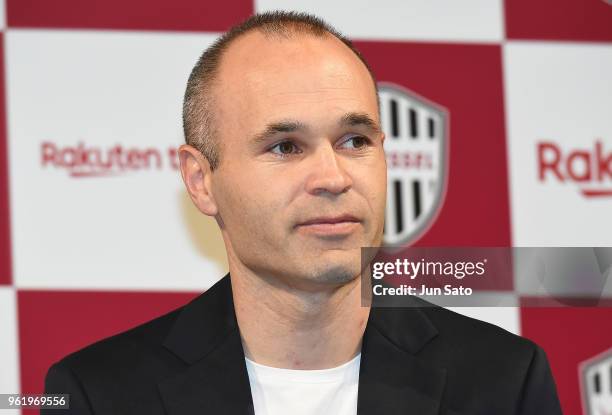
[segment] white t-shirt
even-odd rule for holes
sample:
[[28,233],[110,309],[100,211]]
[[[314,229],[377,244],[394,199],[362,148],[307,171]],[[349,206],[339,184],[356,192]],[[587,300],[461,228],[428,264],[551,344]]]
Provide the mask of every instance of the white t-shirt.
[[319,415],[323,414],[346,415],[355,415],[357,411],[357,399],[360,359],[360,354],[350,361],[340,366],[328,369],[316,370],[302,370],[284,369],[265,366],[245,358],[253,400],[255,415]]

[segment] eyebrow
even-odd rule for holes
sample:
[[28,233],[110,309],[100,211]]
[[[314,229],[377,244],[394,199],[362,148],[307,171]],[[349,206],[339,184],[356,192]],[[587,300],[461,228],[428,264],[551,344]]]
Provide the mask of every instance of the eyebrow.
[[[299,131],[305,131],[309,129],[307,125],[299,121],[291,120],[280,120],[282,121],[273,122],[267,125],[264,130],[257,134],[252,138],[252,142],[256,144],[263,142],[278,133],[287,133]],[[343,115],[339,120],[338,125],[342,127],[347,126],[363,126],[375,133],[380,133],[381,129],[378,123],[366,113],[350,112]]]
[[376,133],[380,133],[381,129],[378,123],[367,114],[365,113],[350,112],[343,115],[340,120],[340,126],[362,126],[366,127]]
[[299,121],[285,120],[268,124],[263,131],[257,134],[253,137],[252,141],[257,144],[266,141],[270,137],[278,133],[285,133],[298,131],[303,130],[307,130],[307,126]]

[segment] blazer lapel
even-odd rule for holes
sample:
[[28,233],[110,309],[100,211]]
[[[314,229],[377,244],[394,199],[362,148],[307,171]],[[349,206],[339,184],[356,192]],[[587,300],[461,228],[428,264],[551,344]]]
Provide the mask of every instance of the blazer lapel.
[[243,349],[234,311],[229,274],[203,294],[186,306],[177,319],[163,345],[188,364],[183,371],[174,376],[161,381],[158,385],[168,415],[191,414],[210,414],[253,415],[254,411]]
[[[210,289],[187,305],[179,315],[164,342],[164,346],[187,364],[184,370],[157,384],[168,415],[203,414],[254,415],[253,403],[240,335],[235,315],[229,273]],[[424,313],[417,308],[372,308],[363,338],[358,395],[358,415],[371,415],[376,414],[397,415],[404,414],[434,415],[440,413],[440,402],[446,378],[445,370],[422,362],[417,355],[418,351],[437,335],[437,331]]]
[[437,331],[426,316],[417,308],[372,308],[363,340],[358,395],[358,415],[384,414],[388,415],[403,414],[433,415],[440,413],[440,402],[445,383],[446,375],[445,369],[434,367],[420,361],[416,354],[428,342],[437,335]]

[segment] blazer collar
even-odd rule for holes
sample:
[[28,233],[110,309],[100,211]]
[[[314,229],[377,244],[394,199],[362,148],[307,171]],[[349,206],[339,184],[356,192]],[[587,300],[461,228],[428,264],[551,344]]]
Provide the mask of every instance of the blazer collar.
[[[222,413],[232,415],[254,415],[252,398],[240,335],[235,314],[229,273],[204,293],[185,306],[177,318],[165,340],[163,346],[185,362],[187,367],[179,373],[160,382],[158,386],[168,414],[173,415],[188,413]],[[437,331],[425,314],[419,308],[372,308],[363,338],[358,398],[358,415],[366,415],[384,413],[389,415],[411,413],[426,415],[438,414],[446,376],[445,369],[433,367],[418,358],[418,352],[437,335]]]
[[233,331],[237,331],[238,326],[235,315],[229,272],[220,280],[204,293],[200,295],[186,305],[177,318],[163,344],[168,349],[188,364],[192,364],[204,357],[214,349]]
[[208,414],[253,415],[254,411],[243,349],[234,310],[229,273],[207,291],[186,305],[177,318],[163,344],[168,349],[186,363],[187,367],[177,374],[158,383],[159,389],[168,415],[179,415],[195,413]]
[[367,326],[363,337],[358,397],[358,415],[381,414],[395,415],[413,413],[423,415],[432,415],[439,414],[441,409],[441,400],[446,378],[446,370],[431,365],[418,357],[418,352],[439,333],[427,317],[418,307],[408,308],[372,308]]

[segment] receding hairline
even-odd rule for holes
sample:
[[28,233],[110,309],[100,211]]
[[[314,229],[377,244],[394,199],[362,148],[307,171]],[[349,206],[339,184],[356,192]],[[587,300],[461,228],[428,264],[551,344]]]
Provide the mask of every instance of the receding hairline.
[[309,36],[317,38],[335,38],[347,48],[358,59],[368,72],[377,100],[377,106],[380,111],[380,105],[376,80],[372,69],[351,41],[326,22],[315,16],[303,13],[277,11],[254,15],[227,31],[205,50],[192,70],[188,81],[183,104],[183,124],[186,142],[197,148],[209,161],[211,165],[211,170],[215,169],[219,162],[221,141],[217,139],[218,127],[214,121],[215,96],[219,87],[219,77],[226,55],[234,43],[242,40],[252,33],[259,33],[272,40],[293,40]]
[[[219,56],[219,61],[207,82],[215,88],[219,86],[218,82],[220,74],[227,56],[231,53],[232,47],[241,42],[248,41],[249,37],[260,34],[271,41],[298,41],[303,38],[311,37],[324,40],[333,41],[340,47],[344,47],[366,70],[373,84],[374,91],[378,93],[378,87],[375,79],[370,67],[366,64],[361,56],[356,54],[354,50],[347,46],[342,39],[337,37],[334,33],[327,31],[322,31],[315,33],[308,31],[300,31],[297,27],[292,30],[296,30],[290,33],[286,32],[273,32],[266,30],[262,27],[255,27],[246,32],[242,33],[226,44]],[[214,92],[210,90],[210,97],[214,97]],[[298,25],[291,21],[290,25]]]

